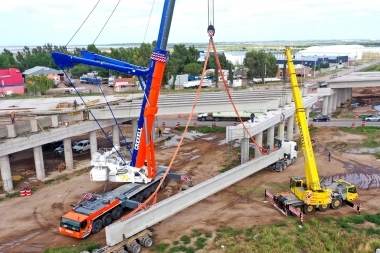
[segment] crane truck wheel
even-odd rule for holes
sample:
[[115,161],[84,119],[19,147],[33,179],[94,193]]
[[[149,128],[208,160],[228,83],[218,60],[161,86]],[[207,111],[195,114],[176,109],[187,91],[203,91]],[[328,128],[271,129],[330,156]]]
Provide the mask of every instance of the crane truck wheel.
[[216,122],[219,122],[220,119],[217,117],[215,119]]
[[105,214],[102,218],[102,223],[104,227],[109,226],[107,225],[111,224],[113,219],[112,220],[112,215],[109,213]]
[[146,187],[148,188],[145,188],[143,192],[143,196],[145,199],[149,198],[149,197],[151,194],[150,187]]
[[147,234],[146,236],[140,237],[138,240],[140,244],[141,245],[147,248],[151,247],[153,245],[153,241],[152,238],[150,238]]
[[90,231],[94,234],[95,234],[101,231],[101,230],[103,226],[102,221],[99,219],[97,219],[93,222],[92,227],[92,231]]
[[340,199],[333,199],[331,204],[331,208],[336,210],[339,209],[342,204],[342,200]]
[[315,210],[315,206],[313,205],[309,205],[305,204],[304,209],[305,214],[309,214],[314,212]]
[[320,205],[319,208],[320,211],[323,212],[327,211],[330,207],[330,204],[325,204],[327,205]]
[[138,194],[134,197],[135,201],[142,203],[144,198],[143,194]]
[[202,117],[201,120],[202,121],[206,121],[206,118]]
[[137,242],[133,242],[133,243],[129,245],[128,250],[133,253],[137,253],[141,252],[141,244],[140,246]]
[[116,207],[112,212],[112,216],[113,220],[118,220],[121,216],[123,212],[122,208],[119,206],[120,207]]

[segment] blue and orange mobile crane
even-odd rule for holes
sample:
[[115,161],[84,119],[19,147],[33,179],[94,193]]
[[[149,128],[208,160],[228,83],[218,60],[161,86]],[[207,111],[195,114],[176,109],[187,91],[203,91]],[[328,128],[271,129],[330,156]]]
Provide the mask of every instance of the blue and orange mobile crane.
[[[105,68],[125,73],[132,74],[138,77],[144,93],[131,160],[129,166],[136,168],[144,168],[146,175],[150,180],[147,184],[138,185],[134,183],[122,186],[109,193],[103,195],[91,194],[83,194],[83,200],[68,213],[61,218],[60,232],[67,235],[78,238],[86,237],[90,232],[95,233],[99,232],[101,228],[111,223],[113,219],[117,219],[121,217],[121,213],[120,209],[127,208],[137,208],[144,198],[147,199],[156,189],[159,185],[158,180],[165,179],[166,175],[161,166],[157,167],[155,155],[154,142],[152,137],[154,126],[154,120],[158,110],[157,104],[166,63],[168,58],[168,54],[166,50],[175,1],[176,0],[165,0],[159,33],[156,46],[152,53],[148,67],[142,67],[110,58],[87,51],[81,51],[82,57],[77,57],[53,51],[52,56],[57,66],[62,68],[72,67],[76,64],[83,64]],[[168,178],[178,179],[191,182],[191,177],[179,174],[171,173]],[[137,247],[135,243],[133,247]]]

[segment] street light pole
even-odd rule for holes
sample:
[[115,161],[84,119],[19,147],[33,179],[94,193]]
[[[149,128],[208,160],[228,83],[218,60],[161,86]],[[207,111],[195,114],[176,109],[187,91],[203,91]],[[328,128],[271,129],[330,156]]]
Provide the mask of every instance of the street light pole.
[[315,59],[314,70],[314,79],[315,79],[316,65],[316,61]]

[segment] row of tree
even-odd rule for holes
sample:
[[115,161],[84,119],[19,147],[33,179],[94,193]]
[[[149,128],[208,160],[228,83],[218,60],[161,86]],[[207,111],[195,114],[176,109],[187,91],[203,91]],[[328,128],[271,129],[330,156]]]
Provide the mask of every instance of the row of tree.
[[[31,49],[26,46],[15,54],[5,48],[0,55],[0,69],[15,67],[22,71],[37,66],[41,66],[58,69],[51,56],[51,52],[55,51],[76,56],[80,56],[82,50],[86,50],[108,57],[135,65],[144,67],[148,67],[151,53],[156,45],[156,40],[151,43],[142,43],[140,47],[128,48],[112,48],[108,51],[102,51],[94,45],[88,45],[87,48],[76,48],[71,52],[64,46],[55,46],[48,44]],[[178,74],[201,75],[203,67],[203,62],[198,62],[200,55],[199,51],[193,46],[186,47],[184,44],[177,44],[170,51],[163,82],[168,84],[168,80],[173,76],[173,85]],[[277,72],[276,58],[273,55],[262,50],[247,52],[244,62],[244,66],[248,69],[248,78],[257,77],[274,76]],[[106,77],[110,75],[115,75],[125,77],[131,77],[127,74],[96,67],[92,67],[82,64],[78,64],[69,70],[72,76],[77,77],[92,71],[97,71],[99,76]],[[232,72],[233,64],[228,61],[224,53],[218,54],[221,67],[229,70],[229,78],[232,82]],[[211,54],[207,64],[207,69],[217,69],[217,65],[214,54]],[[213,76],[216,83],[218,82],[218,70]]]

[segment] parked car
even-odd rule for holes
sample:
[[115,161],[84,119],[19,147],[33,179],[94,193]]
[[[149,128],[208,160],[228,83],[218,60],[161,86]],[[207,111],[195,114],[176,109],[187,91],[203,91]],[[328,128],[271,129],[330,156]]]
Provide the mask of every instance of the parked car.
[[82,152],[90,149],[90,144],[89,140],[85,140],[78,142],[73,148],[73,152],[75,152],[82,153]]
[[364,116],[363,121],[378,121],[379,123],[380,119],[380,115],[373,115],[365,117]]
[[315,122],[326,121],[326,122],[331,120],[330,119],[328,116],[329,115],[320,115],[313,118],[314,123]]
[[64,153],[64,145],[63,144],[61,145],[54,150],[54,153],[57,155],[63,155]]

